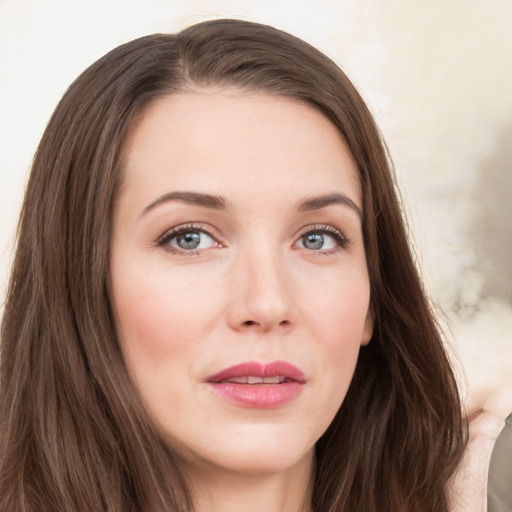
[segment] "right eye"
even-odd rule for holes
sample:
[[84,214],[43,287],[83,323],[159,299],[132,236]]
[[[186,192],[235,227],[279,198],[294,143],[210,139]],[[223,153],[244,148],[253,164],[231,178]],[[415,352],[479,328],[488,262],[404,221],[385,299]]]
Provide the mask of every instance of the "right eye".
[[199,251],[213,247],[219,246],[219,244],[209,233],[202,229],[195,227],[178,227],[166,233],[158,240],[157,245],[164,248],[168,252],[180,254],[197,254]]

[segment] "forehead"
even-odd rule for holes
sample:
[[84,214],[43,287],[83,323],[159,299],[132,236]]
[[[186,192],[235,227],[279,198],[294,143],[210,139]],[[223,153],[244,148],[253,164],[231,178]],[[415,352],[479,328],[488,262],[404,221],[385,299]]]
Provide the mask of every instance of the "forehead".
[[145,187],[150,195],[171,187],[227,195],[242,190],[263,193],[265,187],[290,192],[315,194],[325,192],[328,187],[352,193],[357,204],[361,206],[359,181],[356,166],[350,153],[338,130],[323,114],[306,104],[295,100],[263,93],[243,92],[235,90],[200,89],[171,95],[155,100],[139,116],[133,124],[124,145],[123,158],[124,186],[136,187],[139,195]]

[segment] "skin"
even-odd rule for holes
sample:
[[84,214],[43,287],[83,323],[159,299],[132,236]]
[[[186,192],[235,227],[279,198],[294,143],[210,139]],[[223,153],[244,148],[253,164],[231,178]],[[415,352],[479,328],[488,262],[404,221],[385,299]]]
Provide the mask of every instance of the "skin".
[[469,425],[469,441],[462,462],[451,484],[452,512],[487,512],[487,489],[489,465],[494,445],[505,424],[505,419],[512,411],[512,377],[497,374],[487,387],[483,386],[469,390],[466,400],[466,409]]
[[[135,122],[124,146],[124,176],[114,214],[111,258],[113,301],[117,330],[125,360],[140,395],[162,435],[180,457],[182,468],[193,483],[197,512],[243,510],[287,511],[310,510],[309,484],[314,462],[314,445],[327,428],[342,403],[353,374],[360,346],[370,341],[373,323],[369,309],[370,289],[362,234],[361,195],[356,167],[347,148],[334,126],[320,113],[306,105],[285,98],[230,90],[196,90],[161,98],[149,106]],[[225,368],[248,361],[266,363],[277,360],[289,362],[303,371],[306,381],[297,397],[279,407],[264,409],[242,406],[219,396],[205,380]],[[179,191],[223,197],[225,209],[180,200],[161,197]],[[180,248],[173,229],[179,227],[199,235],[201,245],[193,250]],[[347,200],[300,209],[300,205],[313,197],[338,194]],[[324,236],[321,248],[313,248],[304,234],[313,232]]]

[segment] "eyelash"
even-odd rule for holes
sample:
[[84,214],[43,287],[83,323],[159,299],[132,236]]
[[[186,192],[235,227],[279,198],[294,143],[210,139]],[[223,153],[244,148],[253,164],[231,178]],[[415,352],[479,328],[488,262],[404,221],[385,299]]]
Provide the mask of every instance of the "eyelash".
[[[223,247],[217,234],[212,232],[211,227],[201,224],[192,224],[194,223],[175,227],[165,232],[155,240],[154,245],[162,248],[167,252],[172,254],[188,256],[196,256],[204,249],[192,250],[181,250],[170,245],[170,241],[182,234],[189,232],[201,232],[213,239],[218,246]],[[302,229],[297,236],[297,240],[294,243],[294,245],[300,242],[304,236],[314,233],[326,234],[332,237],[338,246],[334,249],[326,250],[309,250],[310,255],[328,255],[340,249],[345,249],[349,244],[349,240],[342,232],[330,225],[313,225]]]
[[193,250],[181,250],[170,245],[170,241],[182,234],[189,232],[199,232],[207,235],[214,240],[214,242],[219,246],[223,246],[219,241],[220,237],[213,233],[212,234],[212,229],[202,224],[188,224],[175,227],[165,232],[155,240],[155,246],[163,248],[167,252],[172,254],[188,256],[197,256],[203,249]]
[[337,245],[336,249],[326,250],[309,250],[310,254],[315,255],[329,255],[341,249],[346,249],[350,242],[348,238],[339,230],[329,225],[325,225],[320,225],[308,226],[299,232],[296,244],[306,235],[314,233],[327,234],[333,238]]

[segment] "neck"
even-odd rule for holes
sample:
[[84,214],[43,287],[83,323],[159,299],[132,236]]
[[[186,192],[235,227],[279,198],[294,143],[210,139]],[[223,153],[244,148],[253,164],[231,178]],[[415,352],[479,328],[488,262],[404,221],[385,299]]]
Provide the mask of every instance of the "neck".
[[194,479],[193,492],[195,504],[195,512],[249,512],[312,512],[311,504],[312,478],[313,463],[312,456],[309,454],[294,467],[286,470],[268,474],[246,474],[227,471],[217,468],[206,474],[202,473],[201,479]]

